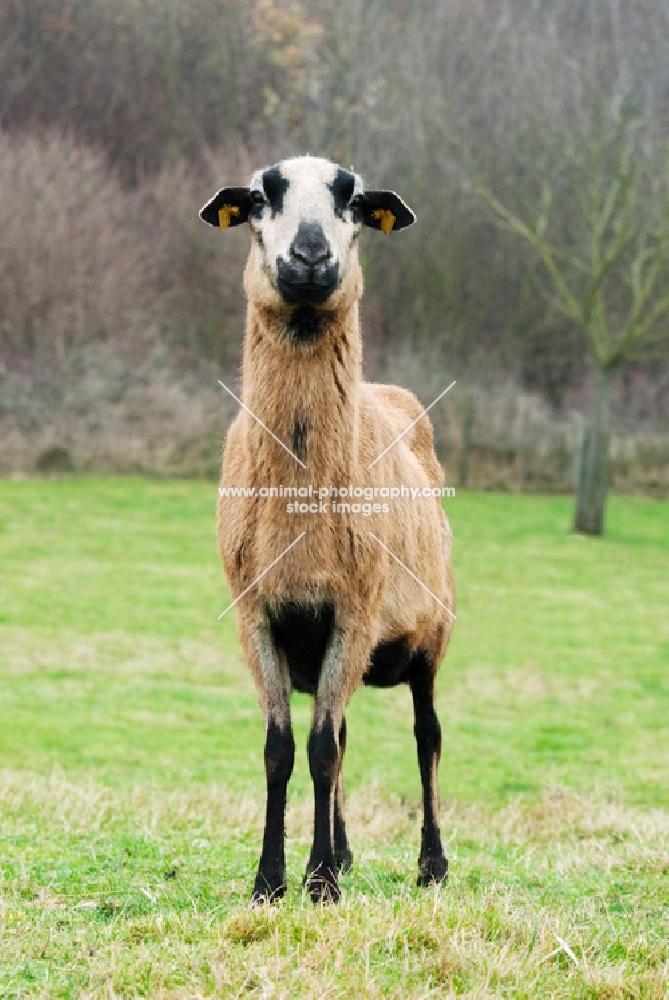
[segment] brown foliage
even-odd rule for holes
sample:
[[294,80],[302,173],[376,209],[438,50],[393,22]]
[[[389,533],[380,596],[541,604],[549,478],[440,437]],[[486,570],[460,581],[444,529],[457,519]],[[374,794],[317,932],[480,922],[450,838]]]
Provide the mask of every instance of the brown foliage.
[[[187,357],[231,365],[236,359],[244,319],[240,279],[246,241],[219,239],[196,221],[197,209],[216,186],[244,182],[251,168],[304,150],[354,165],[372,186],[397,189],[418,213],[418,223],[395,248],[372,238],[362,244],[367,290],[364,301],[366,340],[374,377],[383,377],[382,362],[402,345],[420,359],[437,348],[448,375],[460,379],[494,369],[543,394],[562,415],[586,381],[583,338],[575,326],[548,306],[544,281],[526,249],[497,229],[471,196],[471,176],[461,150],[468,147],[496,193],[513,192],[515,211],[535,203],[555,159],[548,137],[568,135],[570,121],[587,119],[593,96],[608,106],[632,94],[637,111],[664,125],[669,91],[669,15],[664,0],[643,0],[625,5],[613,0],[425,0],[419,4],[347,0],[121,0],[3,0],[0,6],[0,362],[14,372],[70,356],[84,344],[112,343],[117,358],[157,340],[186,349]],[[565,185],[555,184],[554,211],[567,239],[577,238],[578,206]],[[668,395],[664,388],[653,413],[666,412]],[[662,385],[656,369],[645,368],[656,387]]]
[[0,286],[3,308],[0,343],[10,363],[62,360],[66,351],[90,341],[118,335],[132,328],[135,333],[145,319],[140,306],[148,275],[141,247],[135,240],[127,215],[128,206],[117,180],[110,174],[103,156],[53,133],[48,138],[0,136]]
[[312,46],[319,36],[318,25],[306,16],[301,4],[287,0],[265,0],[253,5],[240,0],[190,0],[187,6],[176,0],[50,0],[5,0],[0,8],[0,78],[9,84],[0,88],[0,121],[6,129],[28,128],[38,133],[55,126],[70,129],[78,139],[103,148],[126,182],[136,183],[179,155],[199,156],[203,147],[251,139],[258,134],[274,136],[287,124],[301,120],[300,104]]
[[124,190],[102,155],[54,133],[46,138],[0,135],[0,298],[2,302],[1,348],[10,367],[42,362],[62,362],[66,353],[91,342],[112,339],[120,343],[153,344],[158,337],[223,361],[237,338],[241,342],[243,302],[240,284],[245,247],[244,240],[220,240],[197,220],[197,210],[214,181],[205,169],[200,180],[181,160],[161,170],[157,177],[131,193]]

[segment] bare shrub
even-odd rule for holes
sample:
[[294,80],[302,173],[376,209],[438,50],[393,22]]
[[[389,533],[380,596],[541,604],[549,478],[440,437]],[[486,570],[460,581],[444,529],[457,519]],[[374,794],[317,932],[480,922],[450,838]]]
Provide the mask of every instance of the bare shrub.
[[0,341],[6,365],[65,362],[65,355],[89,342],[109,339],[146,347],[160,337],[199,356],[226,361],[229,347],[241,344],[244,303],[240,284],[246,249],[243,242],[219,239],[199,222],[197,212],[211,186],[244,174],[244,166],[226,167],[222,156],[210,155],[211,165],[196,172],[182,160],[164,168],[137,191],[124,191],[102,157],[64,137],[11,137],[0,134],[0,295],[2,303]]
[[321,34],[313,12],[299,0],[257,0],[252,4],[234,0],[113,0],[3,0],[0,12],[0,120],[7,129],[30,129],[38,133],[49,127],[69,128],[80,142],[102,148],[127,184],[135,186],[170,160],[184,155],[197,160],[204,146],[248,141],[259,132],[271,136],[275,144],[302,123],[313,48]]
[[[563,411],[554,410],[539,393],[523,389],[516,378],[476,357],[472,365],[455,362],[441,344],[400,345],[370,367],[373,380],[399,382],[412,389],[424,405],[429,407],[454,379],[457,384],[430,409],[437,451],[449,486],[532,492],[571,492],[574,484],[575,458],[583,425],[577,411],[584,405],[582,392],[574,392],[567,400],[570,405]],[[649,414],[642,420],[639,416],[629,428],[616,420],[611,439],[611,475],[614,488],[626,492],[640,492],[661,497],[669,496],[669,436],[653,430],[653,416]]]
[[241,286],[244,250],[239,241],[221,239],[200,223],[196,213],[213,184],[229,179],[235,168],[222,166],[222,157],[211,157],[218,169],[202,169],[200,178],[179,161],[133,192],[124,190],[101,156],[60,135],[43,138],[0,135],[0,387],[0,471],[7,472],[32,470],[44,450],[66,448],[77,468],[216,475],[219,459],[220,441],[232,402],[215,383],[221,372],[233,367],[242,337],[244,301]]
[[109,172],[102,156],[59,135],[39,138],[0,136],[0,297],[2,304],[0,343],[7,364],[63,364],[66,352],[93,340],[105,339],[131,329],[135,335],[146,326],[147,317],[141,304],[147,277],[144,256],[127,221],[127,204],[117,181]]
[[248,171],[245,165],[232,162],[230,157],[211,154],[209,165],[197,172],[183,160],[164,167],[154,181],[146,182],[136,194],[128,197],[133,200],[136,240],[150,244],[146,251],[152,259],[145,296],[150,296],[161,335],[169,344],[186,349],[187,353],[228,367],[235,364],[240,354],[243,334],[245,302],[242,290],[242,275],[248,248],[247,240],[228,239],[201,224],[196,214],[213,187],[236,181],[244,182]]

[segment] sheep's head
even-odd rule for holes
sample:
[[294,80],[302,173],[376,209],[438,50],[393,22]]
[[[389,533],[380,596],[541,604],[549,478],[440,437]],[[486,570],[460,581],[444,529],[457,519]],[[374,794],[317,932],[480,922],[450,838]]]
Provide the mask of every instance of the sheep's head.
[[364,191],[360,176],[324,159],[305,156],[287,160],[255,173],[248,188],[223,188],[201,210],[200,217],[210,225],[225,229],[248,221],[252,236],[252,245],[245,275],[245,286],[248,296],[266,308],[282,311],[298,306],[307,306],[319,310],[336,310],[360,297],[362,281],[357,249],[359,237],[363,224],[387,233],[405,228],[415,221],[415,215],[393,191]]

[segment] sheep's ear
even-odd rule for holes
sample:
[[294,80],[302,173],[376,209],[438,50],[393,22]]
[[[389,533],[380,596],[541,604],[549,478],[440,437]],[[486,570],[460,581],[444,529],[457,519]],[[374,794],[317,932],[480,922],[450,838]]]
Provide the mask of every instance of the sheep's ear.
[[412,225],[416,220],[415,214],[394,191],[368,191],[359,196],[357,203],[361,212],[364,224],[373,228],[381,230],[387,235],[392,231],[397,231]]
[[236,187],[222,188],[211,200],[202,207],[199,214],[202,220],[212,226],[223,229],[246,222],[252,205],[249,188]]

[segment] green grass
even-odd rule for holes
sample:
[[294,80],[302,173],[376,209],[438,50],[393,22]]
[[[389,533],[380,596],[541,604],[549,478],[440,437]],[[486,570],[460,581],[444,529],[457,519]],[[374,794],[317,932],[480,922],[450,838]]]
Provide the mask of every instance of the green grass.
[[[458,620],[438,681],[444,748],[440,775],[444,834],[452,867],[448,886],[423,892],[414,887],[420,826],[418,777],[408,691],[359,691],[350,705],[346,774],[356,868],[345,880],[342,906],[313,909],[300,892],[312,818],[306,753],[299,751],[290,796],[288,854],[290,892],[279,907],[256,914],[246,904],[259,852],[263,798],[262,720],[235,636],[234,613],[216,621],[227,602],[214,536],[215,487],[210,484],[129,479],[65,479],[0,483],[0,996],[319,996],[669,997],[669,505],[637,498],[611,498],[605,540],[570,536],[570,500],[462,493],[446,502],[455,537]],[[305,747],[311,702],[294,697],[297,747]]]

